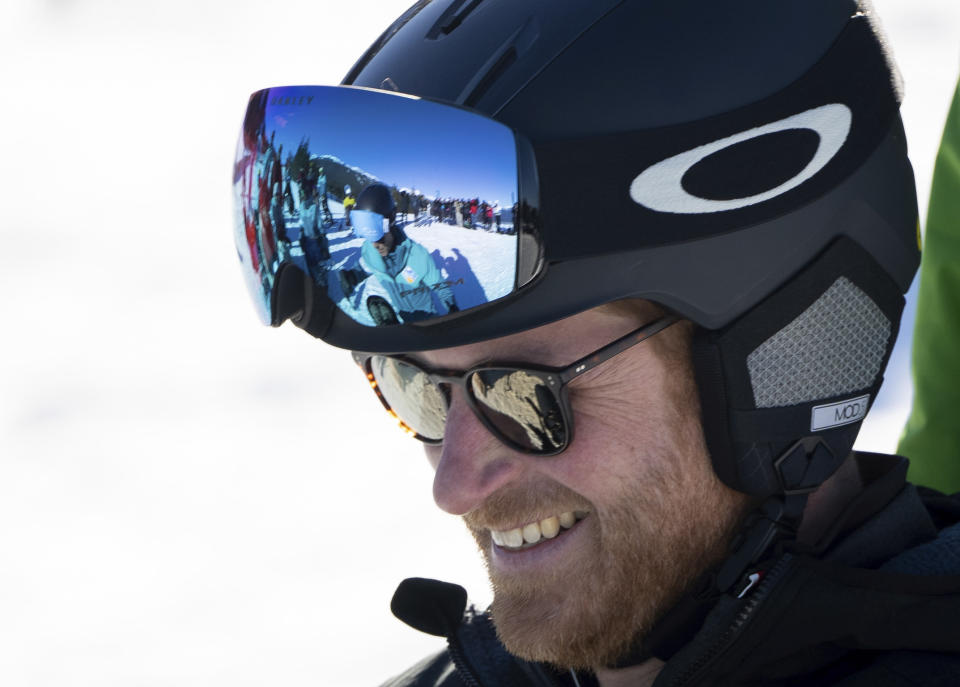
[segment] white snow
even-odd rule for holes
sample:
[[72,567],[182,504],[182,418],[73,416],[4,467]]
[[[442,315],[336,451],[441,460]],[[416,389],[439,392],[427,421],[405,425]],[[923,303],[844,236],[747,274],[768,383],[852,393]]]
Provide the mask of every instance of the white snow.
[[[429,222],[425,224],[408,225],[405,229],[407,235],[428,248],[432,253],[437,252],[444,263],[456,263],[464,259],[469,266],[469,272],[475,276],[483,290],[486,302],[511,293],[514,285],[517,248],[517,239],[515,235],[501,234],[480,229],[473,230],[438,222]],[[444,266],[443,270],[448,279],[459,279],[465,270],[455,273],[452,269]],[[465,308],[480,303],[458,298]],[[503,225],[504,230],[509,226]]]
[[[445,281],[449,283],[457,304],[462,309],[476,306],[504,296],[511,292],[514,284],[517,247],[516,236],[469,229],[435,221],[425,216],[421,221],[405,225],[404,230],[409,238],[423,245],[433,258]],[[357,321],[372,327],[374,323],[366,307],[367,298],[374,294],[391,300],[376,276],[370,276],[361,283],[350,297],[338,300],[339,307]],[[331,256],[337,270],[359,265],[361,241],[348,232],[327,234],[331,241]],[[442,306],[436,303],[438,313],[443,314]]]

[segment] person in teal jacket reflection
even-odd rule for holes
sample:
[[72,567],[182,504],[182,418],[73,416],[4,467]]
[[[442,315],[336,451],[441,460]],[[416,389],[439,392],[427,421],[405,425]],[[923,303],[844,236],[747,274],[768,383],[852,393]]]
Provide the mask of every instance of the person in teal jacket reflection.
[[364,240],[361,250],[361,265],[368,273],[377,277],[388,297],[370,296],[367,300],[368,311],[377,325],[397,324],[398,318],[407,323],[458,311],[450,280],[446,280],[427,249],[409,237],[395,223],[396,206],[390,189],[382,184],[370,184],[358,195],[356,207],[351,213],[354,233]]

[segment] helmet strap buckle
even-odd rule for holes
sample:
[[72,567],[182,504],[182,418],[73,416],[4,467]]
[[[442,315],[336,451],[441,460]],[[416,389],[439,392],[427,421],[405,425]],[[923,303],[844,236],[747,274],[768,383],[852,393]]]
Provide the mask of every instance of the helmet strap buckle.
[[734,541],[731,554],[722,565],[717,576],[717,589],[725,593],[746,576],[751,568],[766,557],[775,545],[794,542],[809,494],[816,490],[835,470],[836,459],[828,444],[820,436],[802,438],[791,445],[773,462],[781,491],[768,497],[759,508],[749,515],[740,534]]
[[773,463],[782,493],[786,497],[808,494],[816,490],[836,470],[837,462],[834,453],[824,439],[818,436],[802,438],[788,447]]
[[777,546],[795,541],[797,530],[809,492],[802,491],[785,494],[776,494],[767,498],[762,505],[748,516],[740,533],[734,540],[730,554],[718,570],[716,578],[717,590],[724,593],[728,592]]

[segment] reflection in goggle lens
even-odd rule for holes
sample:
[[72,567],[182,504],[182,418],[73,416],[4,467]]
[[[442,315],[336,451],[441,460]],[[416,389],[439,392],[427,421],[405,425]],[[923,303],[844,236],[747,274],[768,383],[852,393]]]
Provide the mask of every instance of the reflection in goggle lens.
[[[518,240],[513,216],[520,211],[516,139],[511,129],[500,123],[470,111],[415,98],[354,88],[309,86],[266,89],[251,96],[238,145],[234,167],[235,241],[245,277],[261,318],[268,324],[273,320],[272,304],[281,265],[296,265],[348,318],[367,327],[424,321],[483,305],[511,294],[516,287]],[[464,156],[465,149],[483,152]]]

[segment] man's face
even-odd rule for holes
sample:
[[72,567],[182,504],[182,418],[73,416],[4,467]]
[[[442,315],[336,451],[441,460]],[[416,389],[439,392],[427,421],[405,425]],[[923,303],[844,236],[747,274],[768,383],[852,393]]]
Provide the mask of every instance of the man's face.
[[[443,510],[463,516],[485,559],[494,592],[493,619],[506,648],[520,657],[576,668],[608,666],[651,627],[654,622],[711,563],[718,561],[745,505],[745,498],[722,485],[711,470],[702,435],[696,391],[687,360],[687,335],[682,325],[675,325],[575,380],[569,388],[575,426],[574,441],[566,451],[555,457],[533,457],[510,450],[489,433],[469,409],[460,389],[453,389],[443,445],[427,447],[427,455],[435,470],[434,499]],[[562,367],[655,318],[652,307],[648,313],[597,309],[523,333],[486,342],[417,354],[429,367],[462,370],[487,361],[525,362]],[[509,531],[544,522],[543,531],[552,532],[555,518],[568,521],[572,512],[578,521],[555,536],[511,551]]]
[[387,231],[380,240],[373,242],[373,245],[381,256],[382,257],[387,257],[393,246],[393,237],[391,233]]

